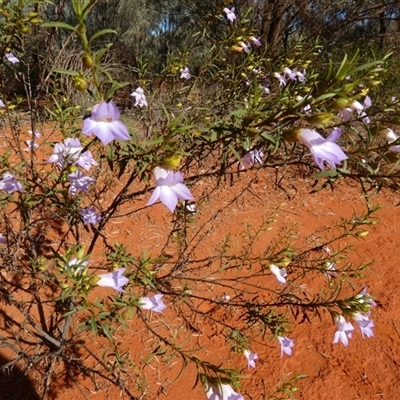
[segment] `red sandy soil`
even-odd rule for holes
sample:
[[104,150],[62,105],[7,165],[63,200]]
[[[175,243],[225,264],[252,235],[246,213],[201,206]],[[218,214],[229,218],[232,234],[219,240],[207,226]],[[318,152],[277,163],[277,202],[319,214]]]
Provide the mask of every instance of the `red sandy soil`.
[[[204,234],[204,239],[199,240],[196,256],[206,255],[230,231],[233,249],[246,246],[243,236],[243,224],[260,225],[262,217],[267,219],[278,206],[277,221],[260,241],[271,241],[295,224],[297,233],[291,238],[300,247],[319,243],[321,229],[331,226],[342,218],[351,219],[365,212],[367,200],[372,205],[380,204],[383,208],[376,213],[378,223],[368,227],[369,235],[356,241],[349,239],[355,250],[348,255],[351,262],[372,262],[363,280],[354,280],[356,292],[366,286],[378,305],[373,310],[371,316],[375,323],[375,337],[362,339],[359,330],[355,331],[348,347],[332,343],[335,327],[329,315],[322,313],[322,319],[315,318],[311,324],[299,318],[288,336],[296,340],[293,355],[280,358],[279,344],[267,337],[250,343],[252,350],[258,354],[257,369],[248,371],[242,354],[229,353],[221,329],[216,328],[206,320],[197,322],[198,331],[191,333],[190,340],[192,344],[207,345],[196,354],[199,358],[226,365],[241,369],[246,378],[241,380],[240,393],[247,399],[267,399],[278,385],[295,374],[307,374],[306,378],[295,382],[298,389],[294,394],[297,400],[351,400],[400,399],[400,282],[398,250],[400,246],[400,210],[396,192],[387,188],[368,200],[361,194],[360,187],[351,181],[343,181],[317,192],[312,192],[314,179],[301,177],[297,172],[289,174],[278,180],[274,169],[260,169],[232,175],[230,182],[224,182],[216,191],[210,192],[211,182],[195,183],[193,193],[196,198],[197,210],[189,229]],[[119,210],[121,217],[113,220],[108,230],[108,236],[133,247],[132,253],[139,254],[145,247],[150,254],[173,255],[174,245],[166,245],[171,226],[172,216],[161,203],[137,213],[151,194],[147,193]],[[130,392],[139,397],[138,382],[142,378],[145,389],[142,399],[202,400],[206,398],[200,383],[195,387],[196,369],[191,365],[178,377],[182,363],[176,356],[166,363],[162,356],[156,357],[135,374],[125,377]],[[54,370],[60,377],[53,382],[58,387],[52,398],[61,400],[86,398],[91,400],[116,399],[128,399],[127,395],[107,382],[97,381],[97,387],[88,379],[78,379],[76,383],[63,382],[62,370]],[[135,318],[128,322],[132,330],[119,329],[114,337],[122,342],[122,349],[137,359],[143,359],[154,346]],[[146,314],[151,327],[178,328],[182,321],[170,310],[174,307],[167,294],[164,299],[168,309],[162,314]],[[102,338],[90,338],[89,347],[99,355],[107,345]],[[199,300],[196,306],[202,313],[211,313],[210,304]],[[233,325],[238,315],[219,315]],[[108,289],[96,288],[95,295],[113,294]],[[235,296],[235,290],[227,288],[226,295]],[[273,290],[280,286],[271,278]],[[0,396],[2,400],[1,387],[8,382],[0,382]],[[222,296],[221,291],[208,296]]]
[[[307,378],[297,381],[295,398],[301,400],[367,400],[400,398],[400,385],[398,381],[400,374],[400,310],[400,276],[397,272],[399,260],[397,250],[400,246],[400,211],[395,192],[386,189],[368,201],[373,205],[380,204],[383,208],[377,213],[378,223],[368,229],[371,233],[354,243],[354,252],[351,256],[354,260],[373,263],[362,281],[356,281],[358,291],[366,285],[378,304],[373,310],[372,317],[375,323],[375,337],[363,339],[357,330],[353,336],[348,347],[332,343],[335,327],[329,315],[324,315],[322,319],[293,325],[293,331],[289,336],[296,340],[292,357],[281,357],[278,342],[257,340],[250,347],[261,357],[255,370],[247,371],[244,355],[238,354],[233,357],[233,367],[242,368],[248,379],[243,379],[241,392],[246,399],[267,399],[278,385],[294,374],[306,374]],[[350,219],[366,211],[366,201],[358,186],[349,182],[341,182],[333,187],[312,194],[311,179],[284,179],[279,188],[274,184],[276,175],[267,170],[260,170],[255,174],[248,172],[234,179],[233,184],[225,183],[209,201],[207,196],[198,202],[197,227],[219,206],[220,213],[212,224],[211,240],[218,241],[228,232],[232,233],[235,242],[240,243],[244,223],[256,224],[263,216],[267,218],[275,206],[280,206],[276,224],[271,232],[274,237],[296,223],[296,243],[302,244],[314,241],[321,229],[345,218]],[[176,380],[182,363],[175,359],[166,366],[153,362],[142,371],[147,375],[149,390],[143,399],[149,400],[166,398],[180,400],[191,399],[195,400],[206,399],[201,385],[194,386],[196,378],[195,368],[190,367]],[[165,225],[171,218],[163,205],[157,204],[148,214],[152,218],[145,225],[153,234],[135,238],[139,220],[132,220],[116,226],[114,234],[121,242],[138,241],[150,249],[162,248],[165,238]],[[214,329],[205,323],[200,335],[207,337],[207,347],[199,356],[226,365],[227,345],[221,336],[215,335]],[[86,391],[89,399],[112,399],[127,398],[124,394],[106,385],[96,393]],[[131,354],[143,353],[143,341],[128,332],[121,332],[121,340],[129,342],[128,347]],[[75,388],[60,395],[60,399],[79,398],[79,393]],[[152,316],[152,321],[168,321],[168,313]],[[205,312],[209,310],[208,304],[200,302],[197,306]],[[194,195],[199,199],[202,188],[195,188]],[[251,184],[244,192],[243,189],[251,180]],[[241,191],[241,196],[233,201]]]

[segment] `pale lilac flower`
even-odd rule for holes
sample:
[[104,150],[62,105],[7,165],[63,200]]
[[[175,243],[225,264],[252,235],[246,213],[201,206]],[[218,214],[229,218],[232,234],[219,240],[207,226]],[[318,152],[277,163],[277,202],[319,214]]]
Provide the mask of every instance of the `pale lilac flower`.
[[61,170],[65,165],[67,163],[74,163],[78,158],[83,148],[78,138],[68,138],[64,140],[64,143],[58,143],[54,145],[53,155],[51,155],[47,162],[50,163],[55,163]]
[[93,166],[97,166],[98,164],[93,157],[91,151],[85,151],[79,156],[76,162],[76,164],[87,171],[89,171],[92,165]]
[[250,37],[249,38],[249,39],[253,45],[257,46],[255,47],[259,47],[261,46],[261,42],[256,37],[252,36]]
[[296,70],[295,74],[296,73],[297,80],[300,82],[304,82],[306,78],[305,75],[306,75],[306,71],[304,68],[303,72],[301,72],[297,70]]
[[93,225],[101,221],[102,217],[98,214],[94,206],[90,206],[90,207],[83,209],[80,210],[79,213],[83,219],[83,223],[87,225],[88,224],[93,224]]
[[250,47],[247,44],[242,41],[240,41],[237,43],[239,47],[240,47],[247,53],[251,52],[250,51]]
[[286,280],[287,272],[285,268],[280,269],[279,267],[273,264],[271,264],[270,267],[271,272],[276,276],[277,281],[281,284],[286,284],[287,282]]
[[255,360],[258,360],[259,357],[258,356],[256,353],[252,353],[251,351],[246,349],[243,353],[246,358],[248,362],[248,368],[256,368]]
[[5,106],[4,102],[1,100],[0,101],[0,107],[4,108]]
[[28,147],[23,150],[30,152],[31,151],[33,152],[39,148],[39,144],[34,141],[36,140],[32,139],[30,140],[26,140],[25,144],[26,143]]
[[370,119],[366,116],[365,110],[371,107],[372,103],[371,98],[367,95],[362,104],[358,101],[354,101],[347,107],[340,111],[339,115],[343,120],[345,122],[349,121],[352,117],[352,113],[355,112],[357,113],[359,118],[363,118],[362,119],[365,123],[369,123]]
[[7,241],[5,237],[1,234],[0,235],[0,244],[2,244],[7,245]]
[[227,20],[233,23],[236,18],[235,11],[235,7],[233,7],[230,9],[229,9],[225,7],[223,10],[223,11],[226,15]]
[[144,91],[141,87],[137,87],[135,91],[131,93],[131,96],[135,98],[135,102],[134,106],[140,106],[138,107],[148,106],[147,100],[145,94],[144,95]]
[[129,279],[122,275],[125,271],[125,268],[120,268],[116,270],[109,273],[102,274],[98,275],[100,279],[96,284],[99,286],[106,287],[110,287],[114,289],[119,292],[124,293],[125,291],[122,287],[129,282]]
[[243,396],[235,392],[231,385],[227,381],[223,380],[220,381],[214,380],[211,383],[211,379],[208,379],[206,383],[204,388],[206,393],[207,400],[244,400]]
[[139,305],[142,309],[150,310],[161,314],[166,307],[162,300],[163,294],[155,294],[154,296],[148,297],[144,297],[140,298]]
[[285,77],[291,80],[296,80],[297,77],[296,72],[296,71],[289,69],[291,68],[285,67],[283,70]]
[[73,197],[79,190],[82,191],[87,192],[88,190],[89,185],[90,185],[95,182],[95,179],[94,179],[90,177],[84,176],[82,172],[78,170],[68,175],[68,181],[71,183],[69,188],[69,192]]
[[[329,280],[333,277],[337,277],[337,272],[335,267],[335,263],[333,262],[326,262],[325,265],[325,274]],[[329,250],[330,252],[330,249]]]
[[189,189],[183,184],[183,174],[179,171],[175,172],[159,167],[154,168],[154,177],[156,181],[156,187],[151,197],[147,203],[148,206],[153,204],[159,200],[171,210],[173,213],[179,200],[195,200]]
[[273,73],[273,77],[277,79],[278,79],[280,86],[286,86],[287,82],[285,78],[280,74],[278,72],[274,72],[276,73]]
[[358,312],[353,315],[353,318],[361,331],[363,339],[365,334],[368,337],[374,337],[374,332],[373,334],[372,328],[374,327],[374,323],[372,319],[371,321],[369,318],[370,313],[364,313]]
[[187,79],[187,80],[191,78],[192,77],[190,73],[189,69],[187,66],[181,69],[180,70],[181,74],[180,78],[183,79]]
[[277,340],[278,340],[281,346],[281,358],[282,358],[284,353],[291,357],[292,354],[292,348],[294,345],[294,340],[290,339],[285,336],[277,336]]
[[42,137],[41,136],[41,134],[37,131],[33,132],[33,131],[29,129],[27,132],[31,135],[32,135],[33,139],[38,138]]
[[244,169],[252,167],[252,166],[256,163],[262,164],[263,162],[262,158],[264,157],[264,153],[262,151],[255,149],[253,149],[245,154],[242,159],[240,165],[240,169]]
[[131,140],[126,126],[119,120],[120,116],[120,113],[118,109],[112,101],[109,102],[103,101],[100,103],[95,105],[92,109],[91,116],[85,119],[82,131],[83,135],[89,136],[93,133],[105,146],[114,139],[121,140]]
[[11,52],[7,53],[5,53],[5,58],[6,56],[7,61],[13,64],[19,63],[21,61]]
[[22,191],[22,186],[20,182],[16,180],[16,179],[11,173],[7,172],[3,174],[3,178],[0,182],[0,190],[4,190],[8,193],[12,193],[16,191]]
[[296,136],[298,141],[307,147],[308,147],[317,166],[322,170],[324,170],[324,161],[326,161],[329,166],[334,169],[344,160],[348,158],[338,144],[334,143],[341,137],[341,129],[337,128],[333,130],[329,136],[325,139],[317,132],[312,129],[301,128],[298,131]]
[[338,343],[339,341],[345,346],[349,345],[348,344],[348,339],[352,337],[352,332],[354,329],[353,325],[345,320],[345,318],[341,315],[336,315],[334,318],[336,325],[338,330],[335,333],[333,343],[334,344]]
[[[388,128],[386,128],[379,132],[385,136],[389,144],[396,141],[399,137],[392,129]],[[400,151],[400,145],[393,145],[395,146],[390,146],[389,149],[394,152],[399,153]]]

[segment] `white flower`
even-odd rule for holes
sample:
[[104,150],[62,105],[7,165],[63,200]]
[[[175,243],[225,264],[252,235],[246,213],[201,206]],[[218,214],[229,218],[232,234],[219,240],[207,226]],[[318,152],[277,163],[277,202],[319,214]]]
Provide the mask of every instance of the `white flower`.
[[187,80],[191,78],[191,75],[188,67],[187,66],[181,69],[180,70],[181,74],[180,78],[183,79],[187,79]]
[[236,18],[235,12],[235,8],[233,7],[230,9],[229,9],[225,7],[223,10],[223,11],[226,15],[227,20],[231,22],[233,22]]
[[144,106],[148,106],[147,100],[145,94],[144,95],[144,91],[141,87],[137,87],[135,91],[131,93],[131,96],[135,98],[135,106],[143,107]]
[[227,383],[222,383],[227,381],[222,381],[218,382],[214,380],[211,383],[211,379],[208,379],[205,386],[206,396],[208,400],[244,400],[244,397],[233,390],[232,386]]
[[281,284],[286,284],[287,282],[286,280],[287,272],[285,268],[280,269],[279,267],[273,264],[271,264],[270,267],[271,272],[276,276],[277,281]]

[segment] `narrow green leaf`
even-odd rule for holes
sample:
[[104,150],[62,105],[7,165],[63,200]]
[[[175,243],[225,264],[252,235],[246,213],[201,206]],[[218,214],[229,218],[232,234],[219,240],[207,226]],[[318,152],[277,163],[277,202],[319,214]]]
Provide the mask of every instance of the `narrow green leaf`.
[[110,34],[116,34],[118,33],[114,30],[110,29],[105,29],[100,31],[95,33],[95,34],[91,36],[89,40],[89,44],[91,44],[94,40],[103,35]]
[[74,31],[76,32],[76,28],[66,23],[57,21],[53,21],[51,22],[46,22],[41,25],[43,27],[51,27],[62,28]]

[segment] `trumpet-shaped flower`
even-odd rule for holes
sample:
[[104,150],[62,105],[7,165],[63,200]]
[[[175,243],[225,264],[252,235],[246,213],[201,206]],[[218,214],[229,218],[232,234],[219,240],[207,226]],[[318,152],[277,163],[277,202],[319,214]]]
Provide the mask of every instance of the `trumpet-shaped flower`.
[[161,299],[165,295],[161,294],[155,294],[154,296],[148,297],[142,297],[140,300],[140,306],[142,309],[151,310],[158,313],[162,313],[166,306]]
[[300,128],[297,132],[296,137],[299,142],[308,147],[317,166],[322,170],[324,170],[324,160],[330,167],[335,169],[337,165],[341,164],[342,161],[348,158],[338,144],[334,143],[341,137],[341,130],[337,128],[333,130],[329,136],[325,140],[316,130]]
[[33,152],[39,148],[39,144],[34,141],[36,140],[32,139],[28,139],[30,140],[26,140],[26,143],[28,147],[23,150],[30,152]]
[[131,140],[126,126],[119,120],[120,116],[120,113],[118,109],[112,101],[109,102],[103,101],[100,103],[95,105],[92,109],[91,116],[85,119],[82,131],[83,135],[89,136],[93,133],[105,146],[114,139],[121,140]]
[[81,209],[79,212],[82,218],[85,225],[89,224],[93,224],[93,225],[101,221],[102,217],[98,214],[94,206],[92,206],[85,209]]
[[264,153],[259,150],[255,149],[246,153],[243,157],[240,164],[240,169],[244,169],[252,167],[255,163],[257,163],[262,164],[263,162],[262,158],[264,157]]
[[278,79],[280,86],[286,86],[287,82],[284,76],[283,77],[280,73],[276,72],[274,74],[273,72],[273,77],[277,79]]
[[195,200],[189,189],[183,184],[183,174],[179,171],[175,172],[157,166],[154,170],[154,177],[156,181],[156,187],[151,197],[146,205],[151,205],[159,200],[171,210],[173,213],[179,200]]
[[361,330],[362,335],[363,339],[365,334],[368,337],[374,337],[374,333],[373,333],[372,329],[374,326],[374,321],[369,319],[369,314],[371,313],[364,313],[358,312],[353,315],[353,318],[360,330]]
[[337,327],[337,331],[335,333],[333,343],[334,344],[338,343],[339,341],[345,346],[349,345],[348,344],[348,339],[352,337],[352,332],[354,329],[353,325],[345,320],[345,318],[341,315],[336,315],[334,319]]
[[181,73],[180,78],[183,79],[187,79],[187,80],[191,78],[192,77],[190,73],[189,69],[187,66],[181,69],[180,70]]
[[235,392],[231,385],[227,381],[223,380],[219,381],[208,379],[206,383],[204,388],[206,393],[207,400],[244,400],[243,396]]
[[100,279],[96,284],[99,286],[106,287],[110,287],[114,289],[119,292],[124,293],[125,291],[122,287],[129,282],[129,279],[122,275],[125,271],[125,268],[120,268],[116,270],[109,273],[102,274],[98,275]]
[[281,358],[282,358],[284,353],[291,357],[292,354],[292,348],[294,345],[294,340],[290,339],[285,336],[277,336],[277,340],[278,340],[281,346]]
[[140,106],[138,107],[148,106],[147,100],[145,94],[144,95],[144,91],[141,87],[137,87],[135,91],[131,93],[131,96],[135,98],[135,102],[134,106]]
[[257,354],[256,353],[252,353],[251,351],[246,349],[243,353],[246,358],[248,362],[248,368],[256,368],[255,360],[256,360],[259,358]]
[[360,293],[356,295],[356,297],[358,300],[358,302],[362,304],[367,303],[369,306],[371,308],[376,306],[376,302],[375,302],[367,291],[367,289],[365,286]]
[[76,171],[68,175],[68,180],[70,183],[69,192],[73,197],[77,192],[78,190],[82,191],[87,192],[89,188],[87,187],[96,181],[93,178],[82,175],[84,174],[80,171]]
[[362,104],[358,101],[356,100],[352,102],[349,106],[340,111],[339,116],[346,122],[350,120],[352,118],[353,112],[357,113],[358,118],[362,118],[362,119],[365,123],[369,123],[370,121],[369,117],[366,116],[365,110],[371,107],[372,103],[371,98],[367,95]]
[[1,234],[0,235],[0,244],[2,244],[7,245],[7,241],[5,237]]
[[223,11],[226,15],[227,20],[233,23],[236,18],[235,11],[235,7],[233,7],[230,9],[229,9],[225,7],[223,10]]
[[285,268],[280,269],[279,267],[273,264],[271,264],[270,267],[271,272],[274,274],[277,280],[280,284],[286,284],[287,282],[286,280],[287,272]]
[[6,56],[7,61],[13,64],[19,63],[21,61],[11,52],[7,53],[5,53],[5,58]]
[[3,174],[3,178],[0,182],[0,190],[4,190],[8,193],[12,193],[16,191],[22,191],[22,186],[20,182],[16,180],[16,179],[11,173],[7,172]]
[[[385,129],[381,131],[380,130],[380,134],[384,135],[386,138],[389,144],[396,141],[399,137],[392,129],[388,128]],[[395,145],[389,147],[390,150],[397,153],[400,153],[400,145]]]
[[78,138],[68,138],[64,140],[64,143],[60,143],[56,144],[54,150],[54,154],[49,158],[48,162],[56,163],[59,168],[63,168],[67,164],[77,164],[88,172],[92,166],[97,166],[98,164],[94,159],[92,154],[90,151],[86,151],[82,152],[83,148]]
[[251,43],[252,44],[257,47],[260,47],[261,46],[261,42],[256,37],[252,36],[250,37],[249,38],[249,39]]

